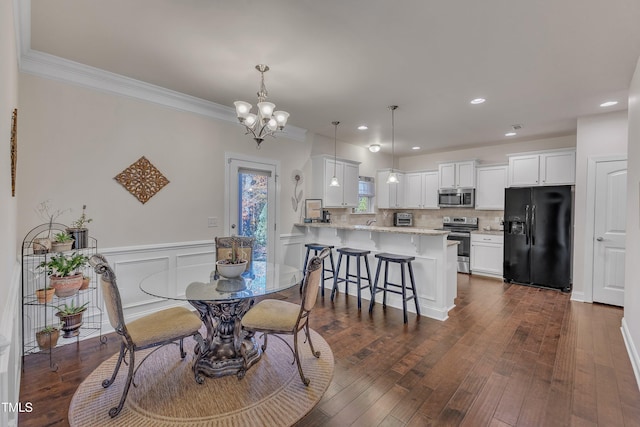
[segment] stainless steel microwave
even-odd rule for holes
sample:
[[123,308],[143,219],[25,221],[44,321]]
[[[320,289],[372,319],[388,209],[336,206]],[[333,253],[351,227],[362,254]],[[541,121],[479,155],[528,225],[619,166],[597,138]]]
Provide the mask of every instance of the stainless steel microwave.
[[475,199],[475,189],[469,188],[462,188],[460,189],[440,189],[438,197],[438,207],[474,207]]

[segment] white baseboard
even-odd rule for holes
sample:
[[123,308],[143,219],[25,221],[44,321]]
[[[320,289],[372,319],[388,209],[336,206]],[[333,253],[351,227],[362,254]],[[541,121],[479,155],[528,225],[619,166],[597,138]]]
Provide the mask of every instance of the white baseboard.
[[582,302],[591,302],[589,301],[585,301],[585,296],[584,292],[582,292],[572,291],[571,297],[571,301]]
[[627,351],[633,368],[637,386],[640,390],[640,356],[638,352],[638,348],[633,341],[632,337],[625,319],[623,316],[621,330]]

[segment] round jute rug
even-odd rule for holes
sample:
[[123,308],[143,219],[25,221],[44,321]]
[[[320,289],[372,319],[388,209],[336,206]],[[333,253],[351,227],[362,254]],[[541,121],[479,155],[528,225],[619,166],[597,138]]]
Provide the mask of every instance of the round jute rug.
[[[69,421],[71,426],[236,426],[290,426],[305,416],[323,396],[333,376],[334,362],[332,351],[326,341],[312,330],[312,339],[315,349],[322,353],[319,359],[314,358],[307,343],[300,339],[302,364],[305,375],[311,380],[309,386],[304,386],[300,378],[291,352],[284,343],[270,336],[268,347],[261,360],[249,369],[244,378],[240,380],[235,376],[216,378],[206,378],[202,385],[196,383],[191,368],[193,359],[189,353],[185,359],[180,359],[178,347],[171,344],[158,350],[144,362],[135,377],[136,387],[131,387],[124,407],[120,414],[113,419],[109,417],[108,410],[119,402],[128,367],[123,364],[115,382],[105,390],[101,385],[102,381],[110,377],[117,360],[117,354],[104,362],[82,382],[73,396],[69,410]],[[194,341],[185,338],[185,349],[192,353]],[[136,352],[136,364],[143,359],[147,351]]]

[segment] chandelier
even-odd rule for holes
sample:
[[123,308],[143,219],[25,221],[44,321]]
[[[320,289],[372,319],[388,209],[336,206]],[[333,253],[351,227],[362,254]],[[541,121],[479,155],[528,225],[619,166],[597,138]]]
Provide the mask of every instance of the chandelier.
[[282,111],[275,111],[275,104],[266,101],[268,93],[264,83],[264,73],[268,71],[269,67],[263,64],[259,64],[254,67],[261,73],[261,84],[258,93],[257,114],[251,113],[252,104],[242,101],[233,102],[236,108],[237,117],[240,123],[245,126],[247,135],[251,135],[256,142],[258,149],[263,141],[267,136],[274,136],[274,132],[283,130],[289,117],[289,113]]
[[389,184],[399,184],[399,179],[397,174],[394,170],[395,157],[394,152],[394,135],[395,131],[394,124],[394,113],[398,106],[396,105],[392,105],[388,107],[391,111],[392,123],[392,165],[391,172],[388,177],[386,183]]

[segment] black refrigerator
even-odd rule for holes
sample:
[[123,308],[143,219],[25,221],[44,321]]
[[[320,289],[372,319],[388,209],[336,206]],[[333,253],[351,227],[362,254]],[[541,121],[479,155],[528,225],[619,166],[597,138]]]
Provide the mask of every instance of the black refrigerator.
[[571,186],[546,186],[544,187],[510,188],[505,189],[504,234],[504,254],[503,271],[504,281],[559,289],[565,291],[571,290],[571,256],[572,190]]

